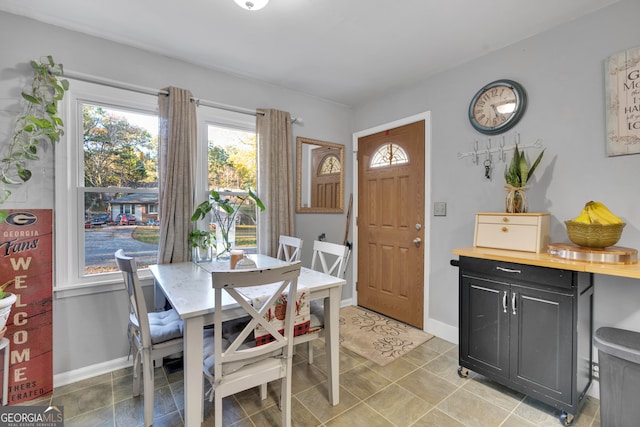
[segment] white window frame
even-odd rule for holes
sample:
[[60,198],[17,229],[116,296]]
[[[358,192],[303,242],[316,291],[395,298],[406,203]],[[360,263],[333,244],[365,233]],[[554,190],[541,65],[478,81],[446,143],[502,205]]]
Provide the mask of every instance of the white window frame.
[[[251,132],[256,132],[256,118],[252,115],[234,112],[201,106],[198,110],[199,136],[198,156],[196,188],[196,205],[203,201],[208,200],[210,190],[208,187],[208,126],[216,126],[230,128]],[[204,220],[201,220],[198,225],[201,227],[206,227]],[[239,194],[247,194],[245,193],[236,193]]]
[[[158,114],[158,96],[72,79],[70,79],[70,89],[65,96],[62,108],[65,126],[65,136],[55,148],[55,214],[54,291],[57,298],[91,294],[122,289],[122,276],[120,272],[105,273],[96,275],[84,275],[80,268],[84,261],[84,190],[84,172],[80,167],[83,162],[84,151],[76,145],[82,140],[83,126],[82,120],[76,120],[82,115],[78,110],[80,103],[92,103],[149,114]],[[197,152],[196,205],[208,197],[207,163],[208,159],[208,125],[222,126],[256,132],[255,116],[202,106],[197,111],[199,135]],[[139,275],[143,283],[152,284],[152,278],[148,269],[140,269]],[[127,189],[110,188],[106,191],[119,191]]]

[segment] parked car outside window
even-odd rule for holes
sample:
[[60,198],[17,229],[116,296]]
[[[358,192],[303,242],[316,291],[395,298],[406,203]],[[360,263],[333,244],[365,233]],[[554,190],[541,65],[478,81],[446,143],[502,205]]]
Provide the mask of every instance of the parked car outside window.
[[118,214],[116,218],[115,223],[119,225],[135,225],[136,223],[136,219],[134,215],[133,214],[125,213],[120,213],[122,214]]

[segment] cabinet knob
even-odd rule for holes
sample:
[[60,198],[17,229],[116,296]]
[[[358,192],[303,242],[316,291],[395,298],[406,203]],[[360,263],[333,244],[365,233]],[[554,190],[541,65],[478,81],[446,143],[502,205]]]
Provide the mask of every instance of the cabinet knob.
[[508,232],[508,227],[504,226],[505,227],[502,227],[501,231],[504,232]]
[[504,221],[505,223],[509,222],[509,218],[507,217],[503,217],[502,221],[503,219],[503,223]]

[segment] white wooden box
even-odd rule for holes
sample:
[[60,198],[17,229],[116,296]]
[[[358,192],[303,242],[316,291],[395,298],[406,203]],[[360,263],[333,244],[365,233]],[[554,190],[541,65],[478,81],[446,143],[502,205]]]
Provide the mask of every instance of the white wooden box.
[[477,213],[475,227],[474,246],[513,250],[539,253],[544,251],[549,242],[550,213],[524,213],[510,214],[496,212],[498,213]]

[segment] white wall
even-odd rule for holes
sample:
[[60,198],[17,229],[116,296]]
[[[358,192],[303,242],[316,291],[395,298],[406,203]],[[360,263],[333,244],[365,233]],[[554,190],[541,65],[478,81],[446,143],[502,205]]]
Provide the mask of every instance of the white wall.
[[[21,110],[20,93],[29,83],[32,75],[27,61],[49,55],[64,65],[65,69],[150,88],[162,88],[170,85],[190,89],[196,98],[252,109],[259,108],[273,108],[289,111],[293,116],[303,118],[303,124],[293,125],[293,146],[295,150],[295,137],[300,136],[350,145],[353,112],[350,108],[277,87],[216,72],[159,55],[51,26],[21,17],[0,12],[0,38],[3,42],[0,66],[0,147],[7,143],[17,114]],[[127,306],[125,290],[88,296],[61,298],[54,298],[54,374],[61,374],[123,358],[127,356],[126,328]],[[53,208],[53,150],[48,147],[41,162],[33,168],[34,178],[1,207]],[[304,215],[297,220],[298,235],[308,242],[306,249],[310,249],[312,240],[324,231],[330,240],[341,241],[347,215]],[[303,262],[310,264],[311,256],[310,251],[303,253]],[[348,287],[344,298],[350,298]],[[351,192],[348,186],[345,198]],[[57,240],[67,236],[55,236]]]
[[[514,130],[520,133],[522,145],[541,139],[546,151],[529,191],[530,211],[548,211],[552,214],[551,242],[567,241],[564,220],[574,218],[588,200],[600,200],[628,222],[618,245],[635,248],[640,247],[640,154],[607,158],[605,148],[605,111],[604,62],[609,55],[640,45],[640,31],[637,18],[640,14],[640,2],[634,0],[621,2],[595,13],[460,66],[357,107],[355,118],[355,131],[425,111],[432,112],[432,201],[447,201],[447,217],[433,217],[429,235],[431,247],[430,303],[429,310],[431,319],[458,328],[458,294],[457,269],[449,265],[453,248],[473,245],[474,217],[475,212],[504,210],[504,163],[497,164],[491,181],[485,179],[483,167],[472,165],[470,158],[458,160],[457,153],[471,151],[475,140],[484,146],[486,138],[474,131],[467,119],[468,105],[475,92],[485,84],[501,78],[513,79],[524,85],[529,97],[529,106],[523,118]],[[640,331],[640,281],[596,275],[595,280],[595,329],[605,324]],[[529,150],[530,157],[537,156],[538,150]]]

